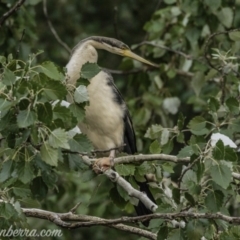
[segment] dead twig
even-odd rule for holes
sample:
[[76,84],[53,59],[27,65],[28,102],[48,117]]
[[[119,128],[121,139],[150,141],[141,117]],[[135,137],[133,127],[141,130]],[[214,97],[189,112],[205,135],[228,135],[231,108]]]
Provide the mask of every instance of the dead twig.
[[13,14],[18,10],[25,1],[26,0],[19,0],[10,10],[3,14],[3,15],[0,20],[0,28],[1,28],[5,21]]
[[67,52],[70,53],[71,53],[71,49],[69,47],[66,43],[62,41],[52,24],[49,18],[47,9],[47,5],[46,0],[43,0],[43,11],[45,16],[47,20],[47,22],[52,33],[59,44],[64,47]]

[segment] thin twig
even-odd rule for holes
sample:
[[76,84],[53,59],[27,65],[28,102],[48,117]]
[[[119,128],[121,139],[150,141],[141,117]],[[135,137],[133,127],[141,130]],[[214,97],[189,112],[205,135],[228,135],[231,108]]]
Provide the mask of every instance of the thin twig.
[[113,150],[118,150],[123,148],[126,144],[124,144],[122,145],[117,147],[111,148],[107,150],[99,150],[101,149],[97,150],[91,151],[91,153],[104,153],[109,152]]
[[[104,68],[104,70],[105,70],[112,74],[120,75],[124,75],[135,74],[145,71],[152,71],[152,68],[148,68],[143,70],[144,69],[139,69],[125,70],[127,71],[121,70],[116,70]],[[194,76],[194,73],[190,72],[186,72],[179,69],[175,69],[176,73],[179,75],[180,75],[191,78]]]
[[53,26],[49,18],[47,10],[47,5],[46,0],[43,0],[43,11],[45,16],[47,20],[47,22],[52,33],[59,44],[65,48],[68,53],[71,53],[71,50],[67,44],[61,40],[61,39]]
[[183,52],[175,50],[165,46],[161,45],[151,42],[147,41],[144,41],[136,45],[136,47],[141,47],[139,46],[147,45],[156,47],[161,48],[168,51],[175,53],[182,56],[187,59],[192,59],[197,60],[195,59],[190,55],[188,55]]
[[10,10],[3,14],[3,15],[0,20],[0,28],[1,28],[5,21],[13,14],[18,10],[25,1],[26,0],[19,0]]
[[178,179],[178,186],[180,189],[181,185],[182,179],[187,172],[188,171],[191,169],[192,169],[193,166],[199,161],[199,157],[197,158],[187,167],[183,170],[179,178]]
[[[213,39],[214,38],[219,35],[223,34],[227,34],[228,33],[240,31],[240,28],[234,28],[236,29],[232,29],[227,31],[216,32],[210,35],[206,41],[205,43],[204,50],[204,57],[208,65],[212,68],[218,71],[221,75],[223,74],[220,68],[217,67],[212,64],[210,60],[211,58],[208,57],[208,51],[210,43]],[[238,77],[239,75],[239,73],[235,71],[234,72]]]
[[25,34],[25,29],[23,29],[21,38],[20,38],[18,46],[16,53],[16,58],[18,58],[20,51],[20,46],[22,41]]

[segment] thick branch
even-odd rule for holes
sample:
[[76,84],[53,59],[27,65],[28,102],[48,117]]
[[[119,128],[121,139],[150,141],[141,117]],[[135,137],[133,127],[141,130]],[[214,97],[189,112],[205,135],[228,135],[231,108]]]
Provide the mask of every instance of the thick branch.
[[13,14],[18,10],[25,1],[26,0],[19,0],[8,12],[4,13],[0,20],[0,28],[1,28],[5,21]]
[[121,157],[119,157],[114,159],[114,164],[127,163],[141,162],[148,161],[160,160],[177,163],[188,163],[190,162],[190,158],[189,157],[183,158],[179,158],[176,156],[164,154],[153,154],[145,155],[139,154],[141,155],[132,155]]
[[[170,213],[157,213],[143,216],[129,217],[124,217],[113,219],[107,219],[99,218],[94,216],[78,215],[71,213],[73,212],[63,213],[57,213],[39,209],[31,208],[33,209],[27,208],[22,208],[23,213],[28,217],[32,217],[44,219],[48,220],[54,223],[59,226],[66,228],[75,228],[95,226],[98,225],[107,226],[123,230],[122,228],[122,223],[130,223],[141,222],[147,219],[155,219],[174,220],[182,218],[201,219],[210,219],[215,220],[219,219],[231,224],[235,224],[240,225],[240,217],[233,217],[225,215],[221,213],[198,213],[190,212],[184,211],[186,212]],[[155,239],[156,235],[149,232],[143,230],[145,235],[141,235],[143,234],[142,230],[140,235],[147,237],[147,233],[149,239]],[[125,225],[125,229],[130,232],[130,227]],[[140,229],[133,227],[136,234]]]
[[[128,182],[123,178],[115,171],[111,169],[108,169],[102,173],[107,176],[112,182],[116,182],[119,185],[127,192],[129,196],[134,197],[138,199],[150,210],[154,212],[155,212],[158,207],[158,206],[149,199],[146,194],[133,188],[129,182]],[[91,166],[92,164],[92,163],[91,159],[86,156],[81,157],[86,165]]]
[[[155,240],[157,239],[157,235],[146,230],[139,228],[131,226],[129,226],[119,223],[115,224],[111,224],[111,220],[101,218],[93,216],[82,215],[78,215],[71,213],[73,212],[63,213],[57,213],[39,209],[22,208],[23,212],[27,217],[31,217],[45,219],[50,221],[60,227],[71,229],[83,227],[87,227],[99,225],[103,225],[123,231],[135,234],[139,236],[145,237],[149,239]],[[72,222],[67,222],[67,221],[71,221]],[[78,222],[73,222],[73,221],[77,221]],[[94,223],[92,226],[92,222]]]

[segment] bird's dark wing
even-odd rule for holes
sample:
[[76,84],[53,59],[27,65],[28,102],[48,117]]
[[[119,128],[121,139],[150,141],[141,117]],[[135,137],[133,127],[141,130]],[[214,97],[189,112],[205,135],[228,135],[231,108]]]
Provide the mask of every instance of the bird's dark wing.
[[123,152],[125,152],[129,154],[133,154],[137,152],[136,143],[135,133],[133,127],[130,115],[126,105],[121,94],[117,88],[114,83],[114,81],[110,73],[105,70],[104,70],[108,75],[107,84],[111,87],[114,94],[114,100],[115,100],[117,104],[121,105],[124,112],[124,118],[123,116],[124,126],[124,135],[123,137],[125,146],[124,147]]
[[[106,71],[105,70],[106,74],[107,72],[109,77],[107,81],[108,81],[108,85],[110,85],[113,91],[114,95],[114,99],[117,103],[123,107],[124,113],[123,122],[124,120],[124,143],[125,145],[123,151],[129,154],[134,154],[137,152],[136,141],[135,133],[133,127],[133,126],[129,112],[121,94],[115,85],[112,77],[111,74]],[[154,197],[153,196],[149,189],[147,182],[140,182],[135,179],[140,188],[140,191],[143,192],[155,203]],[[139,201],[138,205],[134,206],[136,211],[137,215],[141,216],[142,215],[150,214],[153,212],[152,211],[146,208],[144,204],[140,201]],[[149,224],[149,220],[141,222],[146,226],[150,225]]]
[[128,153],[129,154],[135,154],[137,152],[136,141],[135,134],[132,123],[129,112],[126,108],[125,112],[124,123],[124,144],[125,144],[124,148],[124,152]]

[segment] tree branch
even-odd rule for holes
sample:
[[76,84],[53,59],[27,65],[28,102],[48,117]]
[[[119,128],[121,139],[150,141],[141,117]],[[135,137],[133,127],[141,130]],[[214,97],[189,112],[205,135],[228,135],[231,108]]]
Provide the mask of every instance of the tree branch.
[[183,218],[184,219],[188,218],[195,219],[210,219],[215,220],[219,219],[231,224],[235,224],[240,225],[240,217],[233,217],[225,215],[221,213],[197,213],[185,211],[186,212],[170,213],[157,213],[143,216],[129,217],[124,217],[113,219],[106,219],[93,216],[81,215],[76,215],[71,212],[63,213],[57,213],[39,209],[33,208],[22,208],[23,213],[28,217],[40,218],[48,220],[61,227],[71,229],[79,228],[84,227],[99,226],[99,225],[117,229],[124,231],[133,233],[138,235],[143,236],[149,239],[157,239],[157,235],[148,231],[135,227],[124,225],[122,223],[133,223],[140,222],[147,219],[155,219],[174,220]]
[[[126,156],[118,157],[113,160],[114,164],[136,163],[140,163],[146,161],[156,161],[154,160],[163,161],[177,163],[190,163],[190,157],[180,158],[177,157],[177,156],[165,154],[140,154],[138,155],[130,155]],[[90,166],[97,160],[95,159],[90,159],[90,158],[86,156],[82,156],[83,159],[86,165]],[[232,172],[232,177],[236,179],[236,180],[240,180],[240,174],[235,172]]]
[[43,0],[43,11],[45,16],[47,20],[47,22],[52,33],[59,44],[64,47],[67,52],[70,53],[71,53],[71,50],[67,44],[61,40],[61,39],[53,26],[48,16],[47,7],[47,5],[46,0]]
[[25,1],[26,0],[19,0],[10,10],[3,14],[3,15],[0,20],[0,28],[1,28],[5,21],[13,14],[18,10]]
[[[134,197],[140,200],[147,208],[153,212],[155,212],[158,207],[157,205],[148,198],[146,194],[133,188],[129,182],[128,182],[123,178],[115,171],[111,169],[108,169],[102,173],[107,176],[111,181],[116,183],[120,186],[127,192],[130,197]],[[92,160],[86,156],[81,157],[86,165],[90,166],[92,165]]]
[[183,52],[175,50],[165,46],[161,45],[148,41],[144,41],[136,45],[136,47],[141,47],[139,46],[147,45],[160,48],[168,51],[171,52],[175,53],[182,56],[187,59],[192,59],[194,58],[190,55],[188,55]]
[[[226,31],[216,32],[210,35],[206,41],[205,43],[204,50],[204,57],[207,62],[208,66],[216,70],[222,75],[221,69],[217,67],[212,64],[209,57],[208,56],[208,49],[211,41],[217,36],[223,34],[227,34],[232,32],[236,32],[240,31],[240,28],[237,28],[229,30]],[[231,70],[239,77],[240,76],[238,72],[234,71],[233,70],[233,69]]]
[[[71,213],[73,212],[63,213],[57,213],[39,209],[33,208],[22,208],[23,213],[28,217],[40,218],[43,219],[48,220],[60,227],[71,229],[79,228],[84,227],[89,227],[99,225],[101,225],[127,232],[135,234],[139,236],[145,237],[149,239],[155,240],[157,239],[157,235],[146,230],[139,228],[131,226],[129,226],[119,223],[114,224],[111,223],[111,219],[105,219],[93,216],[82,215],[78,215]],[[76,222],[72,222],[73,221],[78,221]]]
[[[111,74],[122,75],[137,74],[137,73],[145,71],[145,70],[141,69],[137,69],[127,70],[126,71],[122,70],[115,70],[111,69],[103,68],[105,70],[111,73]],[[176,73],[179,75],[180,75],[191,78],[194,76],[194,73],[190,72],[186,72],[178,69],[175,69]],[[146,68],[146,71],[150,71],[151,70],[149,67],[147,70]]]
[[145,154],[140,154],[138,155],[132,155],[120,157],[114,159],[114,164],[127,163],[141,162],[148,161],[160,160],[177,163],[188,163],[190,162],[190,158],[189,157],[183,158],[179,158],[176,156],[164,154],[149,154],[143,155]]

